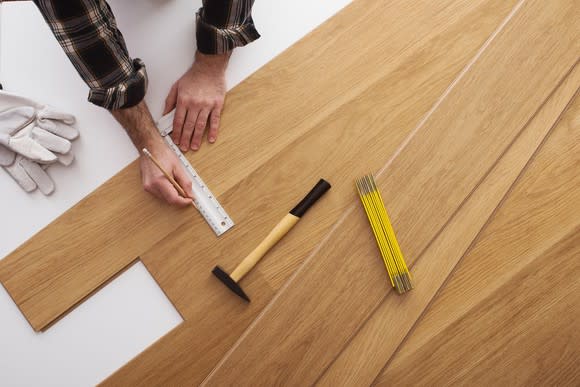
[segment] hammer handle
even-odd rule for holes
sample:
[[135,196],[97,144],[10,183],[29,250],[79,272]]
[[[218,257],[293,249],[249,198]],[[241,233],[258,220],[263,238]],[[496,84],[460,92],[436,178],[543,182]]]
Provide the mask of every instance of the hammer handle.
[[242,279],[276,243],[290,231],[293,227],[308,210],[312,205],[330,189],[330,184],[322,178],[312,189],[271,231],[268,235],[238,266],[229,276],[236,282]]
[[230,277],[237,282],[241,280],[260,260],[272,247],[290,231],[300,218],[289,213],[270,231],[270,232],[266,237],[236,268],[231,274]]

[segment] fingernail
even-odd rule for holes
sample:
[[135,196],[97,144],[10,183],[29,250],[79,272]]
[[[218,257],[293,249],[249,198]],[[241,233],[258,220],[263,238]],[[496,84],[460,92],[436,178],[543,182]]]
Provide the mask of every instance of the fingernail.
[[192,148],[192,150],[197,151],[199,148],[199,146],[195,145],[193,145]]
[[210,143],[214,143],[215,142],[215,138],[214,137],[210,137],[209,140]]

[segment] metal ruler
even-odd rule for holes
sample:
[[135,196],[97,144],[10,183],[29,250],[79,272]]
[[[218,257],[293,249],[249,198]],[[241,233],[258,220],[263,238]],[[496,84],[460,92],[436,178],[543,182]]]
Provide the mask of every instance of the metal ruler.
[[175,153],[192,180],[192,189],[194,197],[194,202],[199,211],[218,237],[235,225],[232,219],[231,219],[207,186],[180,150],[174,143],[169,135],[173,129],[173,123],[174,111],[160,118],[157,124],[158,128],[162,137],[171,150]]

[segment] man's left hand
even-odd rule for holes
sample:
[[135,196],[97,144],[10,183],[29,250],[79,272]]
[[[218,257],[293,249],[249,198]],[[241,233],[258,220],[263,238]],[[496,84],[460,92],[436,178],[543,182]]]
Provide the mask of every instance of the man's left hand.
[[230,53],[218,55],[205,55],[197,52],[195,60],[192,66],[172,87],[166,100],[164,115],[175,109],[175,114],[171,136],[174,142],[183,151],[199,149],[204,133],[208,127],[207,139],[212,144],[217,138],[221,114],[224,104],[226,90],[225,73]]

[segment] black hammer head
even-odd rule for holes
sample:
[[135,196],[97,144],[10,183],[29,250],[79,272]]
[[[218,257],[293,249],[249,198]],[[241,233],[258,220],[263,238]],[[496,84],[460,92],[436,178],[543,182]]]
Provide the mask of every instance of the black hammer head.
[[250,298],[244,292],[237,282],[235,282],[221,267],[217,266],[211,272],[231,290],[239,296],[248,302],[250,302]]

